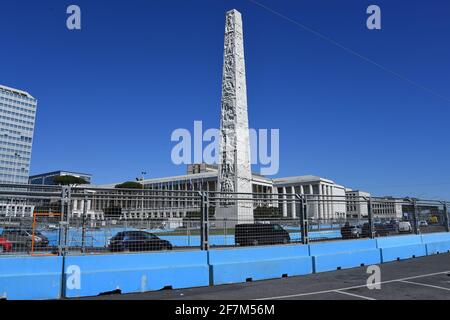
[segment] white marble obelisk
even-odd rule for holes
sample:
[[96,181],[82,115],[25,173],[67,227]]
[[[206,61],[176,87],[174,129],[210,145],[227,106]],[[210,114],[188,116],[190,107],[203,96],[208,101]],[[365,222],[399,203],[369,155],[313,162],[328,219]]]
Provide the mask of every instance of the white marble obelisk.
[[[243,40],[242,15],[234,9],[226,13],[223,75],[222,84],[221,119],[220,134],[218,191],[228,193],[252,193],[252,179],[250,159],[250,149],[245,68]],[[238,195],[242,200],[221,203],[216,210],[216,216],[218,220],[225,218],[232,223],[253,223],[253,207],[251,195]]]

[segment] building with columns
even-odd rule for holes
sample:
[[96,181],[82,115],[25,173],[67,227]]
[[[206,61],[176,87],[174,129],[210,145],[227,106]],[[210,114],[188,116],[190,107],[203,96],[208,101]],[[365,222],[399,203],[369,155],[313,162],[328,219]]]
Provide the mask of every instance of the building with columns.
[[[176,197],[169,202],[144,201],[144,213],[145,217],[162,219],[163,218],[180,218],[189,217],[190,214],[198,212],[199,208],[199,204],[185,196],[192,191],[200,191],[213,193],[217,192],[218,176],[218,167],[202,165],[193,165],[188,166],[187,174],[183,175],[162,178],[148,179],[141,181],[146,192],[155,191],[154,195],[162,201],[165,195],[164,192],[167,191],[167,197],[170,193]],[[257,174],[252,174],[252,192],[270,195],[274,192],[272,180]],[[122,211],[127,217],[134,218],[140,217],[142,204],[138,201],[134,201],[131,205],[127,204],[117,204],[126,209]],[[90,205],[88,210],[90,214],[96,216],[102,212],[101,208],[106,205],[93,201]],[[109,184],[107,185],[97,186],[97,188],[114,188],[116,184]],[[99,195],[102,190],[96,191]],[[251,198],[248,202],[252,202]],[[92,190],[95,191],[95,186]]]
[[399,220],[403,218],[403,207],[404,201],[401,199],[395,199],[389,196],[385,196],[387,197],[377,198],[373,199],[372,203],[373,211],[373,215],[375,219],[385,219],[383,220],[391,219],[395,219]]
[[292,198],[294,194],[305,195],[308,203],[308,211],[309,217],[316,219],[322,220],[345,218],[346,216],[345,188],[337,184],[331,180],[311,175],[299,176],[273,179],[273,184],[274,188],[279,195],[281,195],[283,216],[288,217],[296,217],[298,216],[296,203],[292,201],[287,201],[289,197]]
[[29,217],[33,215],[34,210],[35,206],[21,203],[12,203],[2,202],[4,203],[0,203],[0,217],[4,218],[8,218]]
[[[345,188],[335,183],[331,180],[311,175],[272,179],[253,173],[252,178],[252,188],[253,198],[245,202],[252,204],[251,211],[258,206],[272,207],[277,209],[284,218],[299,218],[299,202],[294,200],[297,195],[307,195],[309,217],[316,219],[338,219],[346,217]],[[212,193],[217,192],[218,174],[218,167],[203,165],[188,165],[187,174],[178,176],[141,180],[145,192],[155,191],[164,198],[164,191],[174,191],[181,195],[186,191],[200,191]],[[181,218],[188,217],[191,213],[198,212],[198,204],[182,197],[176,199],[172,199],[170,203],[161,203],[146,201],[142,204],[139,200],[132,203],[116,203],[124,208],[123,213],[130,218],[139,218],[143,210],[144,217],[161,219],[166,218]],[[88,214],[97,217],[102,214],[102,209],[107,205],[101,202],[101,197],[93,197],[93,201],[89,202]],[[96,188],[113,188],[119,183],[99,186]],[[79,205],[73,208],[73,212],[79,212],[83,205]],[[95,192],[95,186],[91,191],[101,194],[101,190]],[[141,209],[143,204],[145,210]]]

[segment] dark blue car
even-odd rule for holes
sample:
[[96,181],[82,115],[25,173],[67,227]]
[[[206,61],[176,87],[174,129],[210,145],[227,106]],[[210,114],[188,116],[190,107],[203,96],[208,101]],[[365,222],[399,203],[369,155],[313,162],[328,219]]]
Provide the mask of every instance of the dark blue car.
[[114,252],[131,251],[144,251],[167,250],[172,250],[172,245],[169,241],[161,239],[155,235],[151,233],[144,231],[126,231],[117,233],[109,242],[109,247],[110,251]]

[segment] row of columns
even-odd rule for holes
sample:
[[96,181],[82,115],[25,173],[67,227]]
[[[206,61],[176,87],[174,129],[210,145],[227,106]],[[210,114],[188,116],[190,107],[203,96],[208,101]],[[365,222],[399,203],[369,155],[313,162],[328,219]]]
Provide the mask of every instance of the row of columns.
[[[156,198],[142,200],[138,197],[131,200],[127,200],[127,194],[117,194],[116,199],[103,198],[100,192],[94,200],[91,199],[87,200],[86,213],[89,217],[97,212],[103,211],[106,206],[106,202],[113,200],[114,203],[122,207],[123,214],[127,214],[127,210],[133,210],[133,213],[129,213],[135,218],[155,217],[156,212],[156,218],[161,218],[160,211],[163,213],[163,218],[167,217],[167,212],[172,217],[184,217],[190,209],[196,210],[200,206],[198,198],[194,197],[190,191],[199,190],[208,191],[216,191],[216,186],[214,181],[192,181],[192,186],[190,181],[185,180],[176,182],[160,183],[151,185],[152,189],[146,187],[144,191],[150,192],[154,189]],[[72,199],[72,212],[74,216],[81,217],[84,209],[84,199]],[[144,217],[140,211],[144,207]],[[170,194],[171,195],[179,198],[169,198]],[[152,211],[152,215],[147,211]],[[171,191],[179,191],[174,193]]]
[[31,205],[13,204],[2,204],[2,208],[1,211],[4,212],[6,217],[31,217],[33,214],[34,208],[35,207]]
[[296,205],[298,201],[295,200],[295,194],[297,193],[303,195],[317,195],[316,201],[312,204],[311,210],[312,209],[314,214],[314,218],[319,219],[331,219],[335,218],[333,212],[333,202],[332,204],[333,197],[332,186],[324,184],[318,184],[318,193],[314,194],[314,185],[297,185],[298,190],[295,190],[296,186],[286,186],[282,187],[282,211],[283,217],[287,217],[298,218]]
[[[86,211],[86,216],[95,216],[103,213],[103,209],[110,205],[116,205],[122,207],[122,214],[135,218],[143,218],[152,217],[156,218],[177,217],[185,217],[190,210],[196,210],[199,205],[199,198],[193,197],[193,193],[188,193],[189,191],[198,190],[209,192],[215,192],[217,187],[216,182],[211,180],[206,180],[202,181],[198,180],[191,181],[187,180],[180,180],[163,183],[149,184],[145,186],[145,192],[150,193],[154,190],[157,198],[143,200],[138,197],[129,200],[126,193],[122,194],[119,193],[111,197],[106,196],[102,196],[101,192],[95,195],[91,195],[87,200],[81,199],[72,199],[72,215],[81,218],[85,209]],[[272,199],[271,195],[274,189],[270,186],[256,184],[253,191],[260,194],[267,194],[267,199]],[[296,216],[296,211],[295,194],[290,204],[292,213]],[[168,197],[170,195],[179,197],[172,198]],[[295,193],[294,187],[291,192]],[[145,209],[141,212],[142,207]],[[179,191],[174,193],[171,191]],[[265,198],[260,195],[259,197]],[[192,196],[192,199],[188,198]]]

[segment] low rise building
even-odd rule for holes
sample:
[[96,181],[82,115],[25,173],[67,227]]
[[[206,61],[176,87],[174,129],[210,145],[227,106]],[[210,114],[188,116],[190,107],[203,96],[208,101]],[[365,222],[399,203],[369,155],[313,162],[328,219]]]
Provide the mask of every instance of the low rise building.
[[346,209],[346,213],[347,218],[352,219],[360,219],[368,217],[368,204],[367,199],[370,198],[370,193],[358,190],[346,189],[346,196],[347,202]]
[[346,189],[347,207],[347,218],[356,219],[364,219],[368,218],[368,203],[369,197],[372,201],[372,208],[373,218],[386,220],[393,219],[401,219],[403,215],[402,206],[403,200],[394,198],[389,196],[381,197],[373,197],[372,199],[370,193],[358,190]]
[[[308,215],[314,219],[320,220],[343,219],[346,215],[345,188],[335,183],[331,180],[311,175],[272,179],[253,173],[252,178],[252,185],[253,199],[247,200],[253,204],[251,210],[261,207],[262,214],[276,212],[283,218],[298,218],[300,213],[299,202],[295,200],[295,194],[302,195],[308,195]],[[177,191],[181,194],[188,191],[201,191],[213,193],[217,192],[218,174],[217,166],[199,164],[189,165],[185,175],[142,180],[143,188],[146,192],[154,190],[159,200],[141,202],[137,200],[131,203],[123,201],[117,205],[123,207],[122,214],[128,218],[138,218],[142,216],[153,218],[179,218],[188,217],[199,212],[198,204],[193,200],[181,197],[175,197],[163,200],[164,192]],[[105,205],[99,196],[97,200],[89,203],[89,210],[94,216],[98,216]],[[101,188],[113,188],[119,183],[97,186]],[[77,208],[81,208],[83,204],[79,204],[75,201]],[[214,207],[214,203],[210,203],[211,207]]]
[[57,184],[53,181],[56,177],[65,176],[73,176],[79,178],[81,178],[87,182],[87,185],[91,183],[92,174],[83,173],[68,171],[58,170],[60,171],[56,171],[45,173],[34,175],[29,177],[29,184],[38,185],[55,185]]

